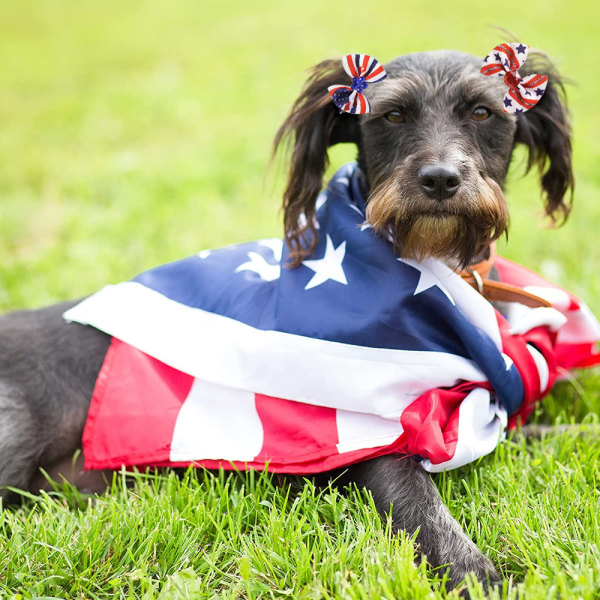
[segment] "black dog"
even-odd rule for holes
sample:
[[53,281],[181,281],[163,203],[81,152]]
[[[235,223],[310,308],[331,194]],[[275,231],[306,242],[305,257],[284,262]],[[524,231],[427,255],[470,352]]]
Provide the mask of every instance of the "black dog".
[[[504,114],[501,104],[505,88],[501,80],[480,75],[481,58],[457,52],[441,51],[402,56],[384,65],[389,77],[367,91],[373,112],[362,116],[340,114],[327,93],[328,86],[347,80],[339,60],[328,60],[316,66],[276,138],[276,147],[289,138],[294,144],[283,206],[286,237],[292,253],[292,268],[312,252],[317,232],[311,230],[317,197],[328,160],[327,147],[340,142],[356,143],[369,219],[376,230],[391,239],[398,254],[405,257],[435,256],[457,268],[485,259],[491,242],[507,230],[508,218],[502,189],[514,147],[521,142],[529,148],[529,166],[538,165],[542,172],[541,185],[546,197],[546,213],[555,220],[568,216],[569,204],[565,197],[572,187],[570,132],[560,77],[543,55],[531,55],[520,75],[533,71],[550,75],[549,86],[536,108],[520,115]],[[39,489],[38,466],[56,474],[71,475],[71,458],[81,444],[81,436],[95,380],[111,340],[96,329],[63,321],[61,315],[73,302],[44,309],[9,314],[0,319],[0,486]],[[451,582],[457,585],[470,571],[483,581],[499,581],[493,565],[466,536],[442,502],[429,477],[411,458],[386,456],[348,468],[338,482],[353,482],[370,490],[380,512],[387,513],[393,503],[393,526],[418,534],[419,547],[433,566],[449,564]],[[99,481],[79,479],[76,483],[93,488]]]

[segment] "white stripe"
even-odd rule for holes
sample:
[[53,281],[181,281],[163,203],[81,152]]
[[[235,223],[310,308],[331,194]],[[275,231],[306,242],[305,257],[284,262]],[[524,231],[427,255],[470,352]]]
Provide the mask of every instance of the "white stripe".
[[[567,322],[567,318],[556,309],[549,307],[532,308],[527,311],[522,310],[517,313],[517,310],[513,314],[513,320],[510,321],[511,325],[510,333],[514,335],[523,334],[537,327],[546,327],[552,331],[557,331]],[[515,313],[519,315],[517,322],[513,322]]]
[[500,441],[504,440],[507,421],[507,412],[498,404],[491,401],[490,393],[482,388],[475,388],[461,403],[459,409],[458,439],[454,455],[450,460],[443,463],[433,464],[427,458],[421,462],[422,467],[429,472],[439,472],[460,467],[492,452]]
[[252,461],[259,453],[263,444],[263,431],[262,424],[256,410],[254,394],[238,390],[196,379],[178,415],[172,439],[170,458],[172,462],[206,459],[216,459],[244,461]]
[[340,454],[359,449],[379,447],[391,444],[402,434],[403,428],[399,418],[393,419],[385,419],[378,416],[352,412],[345,410],[336,410],[336,420],[338,435],[338,441],[337,448]]
[[388,418],[399,417],[404,407],[417,397],[430,389],[455,385],[460,381],[485,381],[486,377],[473,361],[449,353],[370,348],[321,340],[274,331],[259,330],[232,319],[182,305],[136,282],[126,282],[113,286],[108,286],[64,314],[65,319],[91,325],[132,345],[174,368],[205,380],[235,388],[316,405],[378,415]]
[[548,385],[549,379],[549,370],[548,365],[542,354],[532,345],[528,343],[526,346],[532,357],[536,366],[538,373],[540,385],[539,389],[541,393],[545,392]]
[[350,77],[354,77],[351,70],[350,63],[354,61],[354,54],[348,54],[350,55],[345,55],[342,60],[342,63],[345,71],[348,75]]

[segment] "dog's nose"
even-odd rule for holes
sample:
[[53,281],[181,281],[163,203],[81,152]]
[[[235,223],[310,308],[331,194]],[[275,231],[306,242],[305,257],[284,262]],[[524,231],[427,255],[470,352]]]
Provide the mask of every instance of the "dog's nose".
[[456,192],[460,185],[460,175],[458,170],[451,165],[443,163],[425,165],[420,169],[418,177],[419,183],[424,192],[430,197],[435,199],[442,200],[452,197]]

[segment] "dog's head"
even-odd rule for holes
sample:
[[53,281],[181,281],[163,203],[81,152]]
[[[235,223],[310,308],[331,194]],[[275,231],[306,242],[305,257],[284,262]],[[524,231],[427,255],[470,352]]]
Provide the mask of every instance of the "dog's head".
[[316,200],[328,162],[327,147],[348,141],[357,145],[359,166],[364,174],[368,221],[381,233],[392,238],[396,252],[402,257],[423,258],[431,255],[457,266],[465,266],[484,252],[491,242],[507,230],[509,220],[502,189],[515,144],[525,144],[529,152],[529,167],[539,166],[546,213],[556,223],[568,216],[572,186],[570,127],[559,74],[544,54],[532,52],[519,74],[535,72],[549,75],[549,84],[540,102],[530,111],[514,115],[504,112],[502,102],[506,87],[501,79],[480,74],[481,58],[455,51],[435,51],[401,56],[385,65],[387,78],[365,90],[373,111],[364,115],[341,114],[326,91],[329,86],[347,81],[341,60],[327,60],[315,66],[289,116],[276,134],[275,147],[288,137],[294,140],[284,204],[284,224],[293,267],[314,250],[317,235],[312,226]]

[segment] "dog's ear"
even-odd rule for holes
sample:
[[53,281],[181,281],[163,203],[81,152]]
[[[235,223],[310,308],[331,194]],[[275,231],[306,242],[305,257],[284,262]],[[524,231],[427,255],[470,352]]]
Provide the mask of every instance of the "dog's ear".
[[541,52],[532,50],[520,72],[521,76],[536,73],[548,75],[549,81],[544,94],[536,106],[518,116],[515,142],[525,144],[529,150],[527,172],[535,165],[539,168],[542,188],[545,195],[545,211],[554,223],[563,223],[568,217],[571,207],[574,184],[572,169],[571,132],[563,80],[555,67],[547,56]]
[[323,176],[328,164],[328,147],[341,142],[359,143],[359,128],[356,115],[342,114],[332,101],[327,88],[335,84],[342,84],[349,79],[343,68],[341,59],[328,59],[314,66],[288,116],[277,132],[274,143],[274,154],[284,141],[290,141],[292,152],[283,202],[285,237],[290,251],[290,267],[298,266],[306,256],[314,251],[317,241],[317,235],[314,225],[315,201],[321,189]]

